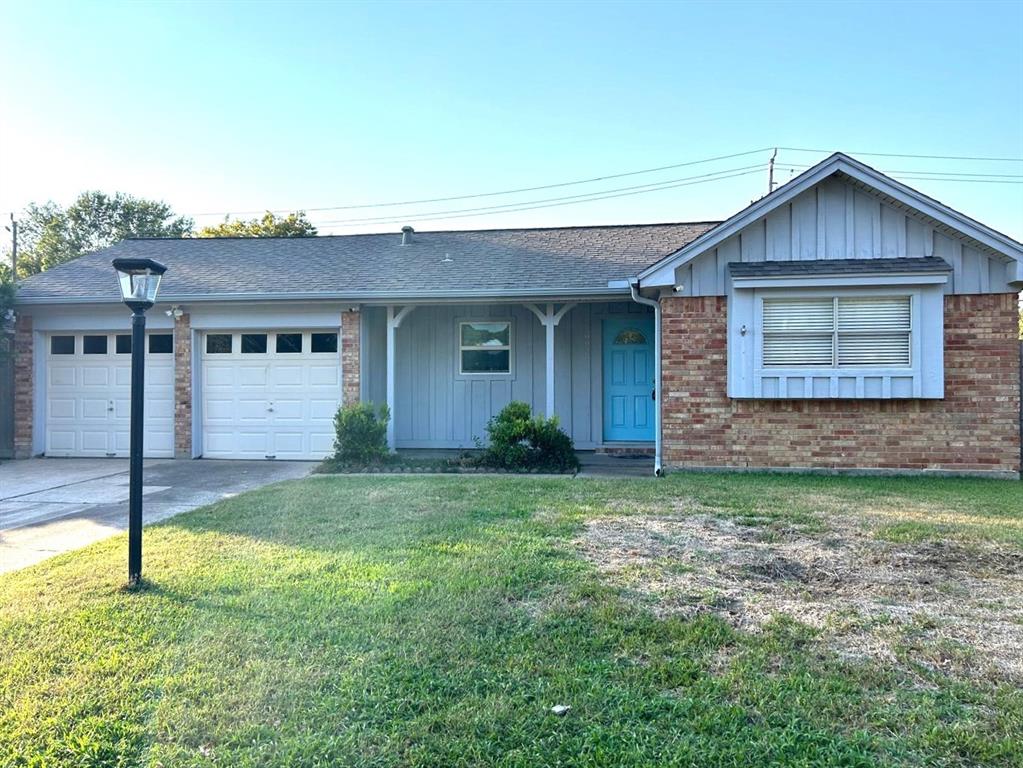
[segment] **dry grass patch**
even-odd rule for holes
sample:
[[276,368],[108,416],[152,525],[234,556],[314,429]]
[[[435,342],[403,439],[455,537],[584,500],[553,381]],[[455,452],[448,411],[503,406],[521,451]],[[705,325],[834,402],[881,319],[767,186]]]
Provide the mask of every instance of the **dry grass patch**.
[[777,617],[788,617],[819,630],[819,639],[846,658],[929,668],[955,676],[1023,681],[1023,551],[992,543],[944,541],[884,541],[875,535],[885,518],[853,516],[847,509],[844,514],[827,513],[820,529],[751,524],[705,514],[658,516],[645,515],[591,519],[576,544],[607,578],[644,599],[656,614],[692,616],[713,612],[744,631],[759,632]]

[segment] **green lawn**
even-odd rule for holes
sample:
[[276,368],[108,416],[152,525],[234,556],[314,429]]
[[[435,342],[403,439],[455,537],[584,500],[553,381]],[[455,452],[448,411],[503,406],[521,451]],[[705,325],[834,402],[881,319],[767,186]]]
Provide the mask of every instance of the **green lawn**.
[[[782,617],[757,632],[737,628],[724,611],[681,614],[658,610],[658,599],[672,597],[600,565],[601,548],[581,543],[594,520],[719,519],[757,533],[757,541],[818,536],[826,547],[833,520],[860,527],[877,546],[905,552],[977,552],[993,564],[1018,562],[1023,546],[1023,485],[973,480],[830,478],[744,475],[679,475],[661,481],[459,477],[314,477],[242,495],[145,529],[145,590],[123,591],[126,538],[118,537],[0,578],[0,766],[504,766],[1023,765],[1023,693],[1018,679],[935,664],[927,633],[897,635],[892,658],[849,657],[824,640],[828,632]],[[561,718],[549,712],[555,703],[573,707]],[[679,576],[690,568],[660,564]]]

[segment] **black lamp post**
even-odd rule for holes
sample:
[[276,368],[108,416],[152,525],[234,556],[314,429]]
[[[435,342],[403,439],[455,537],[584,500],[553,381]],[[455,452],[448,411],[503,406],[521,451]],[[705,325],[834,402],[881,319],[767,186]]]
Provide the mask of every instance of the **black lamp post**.
[[162,275],[166,272],[166,267],[152,259],[118,258],[111,263],[118,273],[123,301],[132,311],[130,440],[129,525],[129,543],[128,564],[129,586],[137,586],[141,580],[142,562],[142,487],[144,416],[145,311],[154,305]]

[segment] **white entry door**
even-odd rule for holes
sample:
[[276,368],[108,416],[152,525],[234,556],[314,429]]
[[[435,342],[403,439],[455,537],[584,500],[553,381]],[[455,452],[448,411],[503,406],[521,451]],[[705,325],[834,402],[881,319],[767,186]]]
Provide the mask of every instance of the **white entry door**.
[[267,330],[239,332],[207,332],[203,339],[202,397],[203,456],[207,458],[258,459],[322,459],[332,452],[334,439],[333,418],[341,400],[341,373],[337,330],[313,331]]
[[[77,333],[73,334],[51,334],[47,339],[45,452],[47,456],[68,457],[123,457],[129,455],[131,359],[131,335],[111,333]],[[160,332],[147,335],[145,360],[144,455],[148,457],[174,457],[174,371],[173,334]]]

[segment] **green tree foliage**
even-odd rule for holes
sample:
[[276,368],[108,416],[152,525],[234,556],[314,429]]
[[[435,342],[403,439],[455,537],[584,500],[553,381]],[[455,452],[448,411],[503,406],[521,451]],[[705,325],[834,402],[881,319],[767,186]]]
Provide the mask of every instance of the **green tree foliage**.
[[52,201],[42,205],[30,204],[19,226],[19,276],[23,277],[43,271],[129,237],[184,237],[192,231],[193,223],[190,218],[176,216],[168,204],[120,193],[111,196],[99,191],[83,192],[66,210]]
[[387,424],[390,418],[389,410],[385,404],[376,409],[372,404],[359,402],[342,406],[335,414],[334,421],[336,435],[335,444],[335,460],[342,463],[372,463],[381,461],[389,452],[386,440]]
[[217,225],[204,227],[198,233],[198,237],[308,237],[317,235],[317,229],[306,217],[305,212],[301,211],[279,217],[268,211],[262,217],[249,220],[227,220]]

